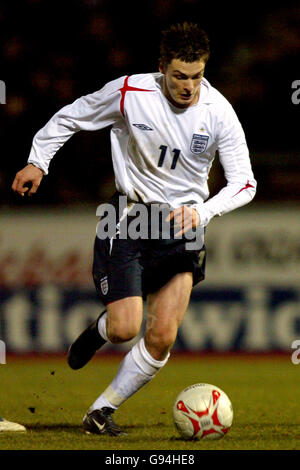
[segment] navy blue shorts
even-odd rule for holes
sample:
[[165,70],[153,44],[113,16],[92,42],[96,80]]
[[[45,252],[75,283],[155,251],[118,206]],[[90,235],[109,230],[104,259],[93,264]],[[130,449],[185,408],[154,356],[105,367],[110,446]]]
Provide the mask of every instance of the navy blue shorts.
[[108,238],[101,239],[96,236],[94,247],[93,276],[96,289],[104,305],[126,297],[135,296],[146,298],[148,294],[156,292],[178,273],[192,272],[194,286],[205,278],[206,251],[204,245],[199,249],[194,250],[186,249],[186,238],[169,240],[157,239],[140,239],[134,240],[130,238],[124,239],[117,237],[112,240]]

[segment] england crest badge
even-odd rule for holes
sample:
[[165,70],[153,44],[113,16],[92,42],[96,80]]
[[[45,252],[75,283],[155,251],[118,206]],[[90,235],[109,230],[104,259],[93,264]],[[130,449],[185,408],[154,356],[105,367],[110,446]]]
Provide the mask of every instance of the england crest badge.
[[198,155],[199,155],[205,151],[207,147],[209,138],[209,136],[201,134],[193,134],[193,135],[190,148],[192,153]]
[[108,291],[108,283],[107,276],[106,276],[101,279],[100,280],[100,285],[101,291],[103,295],[106,295]]

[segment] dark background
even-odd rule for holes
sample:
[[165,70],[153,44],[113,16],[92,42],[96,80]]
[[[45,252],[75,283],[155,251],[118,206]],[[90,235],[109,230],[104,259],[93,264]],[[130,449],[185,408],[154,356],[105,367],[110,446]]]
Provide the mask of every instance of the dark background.
[[[93,132],[80,132],[65,144],[51,163],[49,176],[45,177],[37,194],[31,198],[20,198],[10,190],[15,173],[26,164],[33,136],[50,118],[60,108],[81,96],[99,90],[106,82],[123,75],[157,71],[161,31],[174,22],[191,21],[198,23],[208,34],[211,40],[211,57],[208,63],[205,76],[233,105],[245,130],[255,175],[258,182],[258,192],[254,203],[292,203],[300,201],[299,130],[300,105],[292,104],[292,81],[300,79],[299,62],[300,38],[300,8],[295,3],[253,2],[234,4],[191,0],[161,0],[133,2],[118,2],[103,0],[48,1],[34,0],[14,1],[0,3],[0,79],[6,83],[6,104],[0,105],[0,129],[1,147],[0,170],[0,203],[2,207],[23,206],[60,206],[98,204],[114,192],[114,181],[110,154],[109,129]],[[212,195],[224,184],[222,172],[217,162],[209,180]]]

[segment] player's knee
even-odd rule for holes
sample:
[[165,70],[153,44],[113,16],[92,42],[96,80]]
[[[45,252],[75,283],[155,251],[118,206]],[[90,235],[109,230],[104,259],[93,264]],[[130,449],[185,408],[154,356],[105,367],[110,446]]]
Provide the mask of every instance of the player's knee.
[[140,325],[134,324],[129,324],[127,325],[110,325],[110,326],[107,331],[109,340],[113,343],[121,343],[132,340],[134,337],[138,335],[140,329]]
[[107,333],[109,340],[113,343],[122,343],[130,340],[137,336],[140,330],[143,317],[142,305],[140,299],[131,298],[129,299],[123,299],[110,304],[108,309],[107,326]]
[[121,331],[117,332],[110,332],[108,335],[108,337],[111,342],[116,344],[121,343],[132,340],[137,334],[136,332],[136,334],[129,331]]
[[147,343],[154,349],[159,353],[163,353],[170,350],[176,339],[177,333],[177,329],[167,328],[165,329],[161,329],[157,331],[153,330],[148,330],[146,335]]

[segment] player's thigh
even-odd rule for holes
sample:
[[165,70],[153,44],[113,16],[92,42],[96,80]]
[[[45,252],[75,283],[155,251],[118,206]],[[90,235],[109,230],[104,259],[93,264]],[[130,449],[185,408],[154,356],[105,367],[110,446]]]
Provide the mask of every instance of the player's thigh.
[[146,342],[158,342],[159,338],[163,341],[169,342],[176,340],[177,331],[187,309],[193,284],[193,276],[191,272],[177,273],[172,279],[156,292],[148,295],[147,300],[147,313],[146,336]]
[[141,327],[143,316],[143,301],[141,296],[131,296],[111,302],[106,306],[107,310],[107,324],[106,322],[108,336],[112,342],[118,342],[127,341],[135,337],[139,332]]

